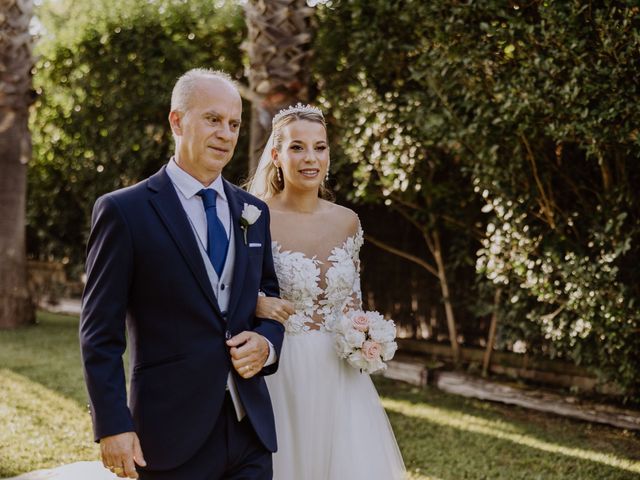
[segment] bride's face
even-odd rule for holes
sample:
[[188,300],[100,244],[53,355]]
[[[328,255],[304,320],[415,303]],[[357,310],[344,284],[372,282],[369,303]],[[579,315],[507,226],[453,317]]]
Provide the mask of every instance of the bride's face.
[[282,134],[282,144],[279,152],[274,155],[274,164],[282,168],[285,189],[290,188],[305,190],[318,189],[326,175],[329,164],[329,149],[325,127],[320,123],[304,120],[297,120],[283,127]]

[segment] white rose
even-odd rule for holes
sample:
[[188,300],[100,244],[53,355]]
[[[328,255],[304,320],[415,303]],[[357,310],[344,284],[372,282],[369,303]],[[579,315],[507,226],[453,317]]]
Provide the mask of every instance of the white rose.
[[245,221],[247,225],[251,225],[255,223],[262,213],[260,209],[254,205],[245,203],[241,216],[244,221]]
[[370,326],[369,330],[369,334],[372,339],[380,343],[391,342],[395,340],[396,334],[395,324],[391,321],[381,321],[383,322],[378,322]]
[[378,358],[370,362],[366,370],[368,374],[369,373],[373,373],[382,371],[386,370],[387,366],[382,360]]
[[386,321],[383,316],[379,312],[375,311],[367,311],[366,314],[369,319],[369,323],[373,325],[373,324],[377,324],[381,323],[386,322]]
[[352,352],[352,348],[344,337],[343,335],[336,335],[336,340],[335,347],[338,354],[340,358],[345,358]]
[[397,349],[397,343],[395,342],[388,342],[382,344],[382,358],[384,361],[388,361],[392,359]]
[[365,334],[352,328],[345,332],[345,339],[352,347],[357,348],[361,348],[366,338]]
[[364,357],[360,351],[357,351],[348,356],[348,363],[354,367],[358,369],[366,370],[368,366],[369,362]]

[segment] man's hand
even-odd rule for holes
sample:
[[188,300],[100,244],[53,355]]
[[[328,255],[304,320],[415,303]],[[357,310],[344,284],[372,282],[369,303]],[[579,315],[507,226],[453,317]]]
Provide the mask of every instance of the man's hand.
[[226,341],[230,349],[232,363],[235,369],[241,377],[248,379],[256,375],[263,367],[269,355],[269,349],[267,341],[263,336],[255,332],[249,331],[244,331]]
[[290,315],[294,314],[295,310],[292,303],[289,301],[275,297],[258,296],[255,316],[261,318],[266,318],[278,321],[283,324],[286,322]]
[[139,478],[134,465],[146,466],[138,437],[135,432],[127,432],[119,434],[100,438],[100,445],[103,465],[119,477],[124,478]]

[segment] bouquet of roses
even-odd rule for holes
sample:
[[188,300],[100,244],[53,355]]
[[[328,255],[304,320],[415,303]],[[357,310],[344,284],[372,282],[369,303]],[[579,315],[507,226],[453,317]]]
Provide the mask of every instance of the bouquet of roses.
[[387,367],[384,362],[392,359],[397,349],[396,339],[396,328],[393,320],[387,320],[377,311],[350,310],[336,323],[334,331],[336,338],[336,349],[339,356],[346,359],[349,364],[363,372],[372,373],[383,370]]

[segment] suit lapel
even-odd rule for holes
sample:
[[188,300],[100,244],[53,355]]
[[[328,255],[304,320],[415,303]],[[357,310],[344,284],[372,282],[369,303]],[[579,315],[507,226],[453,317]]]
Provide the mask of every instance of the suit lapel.
[[242,210],[244,205],[240,197],[235,191],[236,187],[224,180],[225,193],[229,202],[229,206],[231,218],[231,224],[234,231],[235,257],[235,261],[231,293],[228,311],[229,318],[231,318],[242,292],[246,270],[248,263],[248,258],[247,247],[244,242],[244,233],[240,226],[240,221]]
[[181,205],[175,189],[163,167],[159,172],[148,179],[148,187],[157,193],[149,200],[176,244],[178,249],[182,255],[204,293],[219,317],[223,317],[210,283],[193,231],[186,214]]

